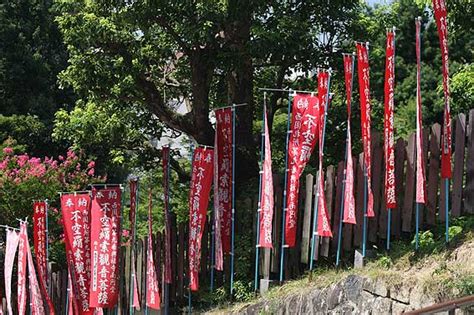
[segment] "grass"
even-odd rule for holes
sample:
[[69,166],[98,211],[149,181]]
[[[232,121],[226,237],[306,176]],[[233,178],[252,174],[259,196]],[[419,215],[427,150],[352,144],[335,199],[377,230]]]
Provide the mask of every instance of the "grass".
[[[449,232],[450,236],[450,243],[446,246],[444,238],[444,225],[435,227],[431,230],[425,231],[420,234],[419,242],[420,246],[418,251],[414,252],[414,240],[410,242],[399,240],[392,242],[390,251],[380,251],[376,257],[369,261],[364,268],[356,269],[350,267],[337,269],[320,264],[311,274],[306,274],[299,279],[288,281],[282,286],[273,287],[262,297],[258,297],[246,302],[232,305],[222,304],[214,311],[218,313],[239,310],[251,304],[266,301],[272,304],[289,295],[303,294],[315,289],[322,289],[338,282],[350,275],[357,275],[369,278],[381,280],[389,287],[397,287],[409,285],[419,287],[422,291],[440,299],[452,298],[465,295],[474,294],[474,267],[472,263],[474,248],[474,216],[451,219]],[[461,257],[468,257],[466,262]]]

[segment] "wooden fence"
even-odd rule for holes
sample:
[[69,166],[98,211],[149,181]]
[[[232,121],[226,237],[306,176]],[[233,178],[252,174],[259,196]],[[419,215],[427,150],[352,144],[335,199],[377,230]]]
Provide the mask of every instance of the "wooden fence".
[[[450,201],[451,217],[457,217],[464,214],[474,214],[474,108],[468,115],[460,114],[453,120],[453,158],[454,164]],[[395,170],[397,207],[392,212],[391,239],[395,240],[405,236],[412,237],[414,233],[415,149],[415,137],[413,133],[407,140],[400,139],[396,142],[395,153],[396,166]],[[444,221],[444,209],[439,210],[439,205],[444,205],[446,197],[441,185],[440,172],[440,149],[441,127],[438,123],[424,130],[424,145],[423,150],[426,168],[427,190],[427,203],[420,211],[420,225],[422,229]],[[295,278],[307,270],[310,257],[311,226],[313,209],[315,176],[309,173],[302,181],[298,215],[297,246],[286,250],[285,279]],[[375,217],[368,220],[367,245],[381,244],[385,242],[387,230],[387,212],[384,206],[384,186],[383,140],[379,132],[373,132],[372,145],[374,209]],[[318,238],[314,259],[318,260],[325,259],[331,262],[336,251],[342,189],[343,161],[335,165],[327,166],[325,172],[325,192],[334,238]],[[169,288],[170,308],[187,305],[187,224],[183,223],[178,225],[173,217],[171,242],[173,281]],[[283,184],[283,176],[274,175],[275,207],[273,225],[273,249],[262,249],[260,257],[260,277],[267,280],[275,279],[279,269]],[[344,224],[342,229],[342,256],[347,258],[352,256],[354,249],[360,248],[362,240],[363,186],[362,154],[354,157],[355,192],[357,225]],[[65,314],[67,283],[67,271],[54,271],[52,275],[51,288],[53,300],[59,314]],[[128,314],[129,263],[130,246],[123,246],[121,272],[123,293],[120,298],[118,314]],[[209,284],[211,245],[211,234],[207,224],[202,241],[202,251],[200,281],[201,287],[208,289]],[[146,238],[137,241],[137,276],[141,305],[145,305],[146,244]],[[158,232],[153,239],[156,269],[158,275],[163,275],[163,236]],[[237,202],[236,212],[244,210],[256,214],[257,204],[257,197]],[[215,287],[228,286],[229,273],[216,273]],[[246,218],[237,218],[236,234],[246,233],[243,222]],[[254,250],[256,232],[253,227],[253,241],[252,250]],[[164,289],[160,278],[162,300]],[[256,215],[252,223],[255,228]],[[4,298],[3,303],[4,312],[6,307]],[[240,264],[237,256],[236,265]],[[142,310],[135,314],[143,314]],[[12,287],[16,291],[14,283]]]

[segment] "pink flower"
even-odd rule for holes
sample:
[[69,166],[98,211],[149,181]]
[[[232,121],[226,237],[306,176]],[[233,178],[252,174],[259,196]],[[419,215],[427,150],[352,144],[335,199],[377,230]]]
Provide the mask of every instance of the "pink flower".
[[11,147],[6,147],[3,149],[3,153],[7,155],[13,154],[14,151],[13,150]]
[[89,176],[93,177],[95,173],[95,172],[94,168],[92,168],[87,172],[88,176]]
[[8,160],[3,160],[5,161],[0,162],[0,170],[2,170],[6,169],[8,162]]
[[64,161],[64,156],[60,155],[59,154],[58,158],[60,161]]
[[95,162],[94,161],[90,161],[88,164],[87,168],[94,168],[95,166]]
[[76,166],[76,170],[79,171],[80,171],[81,167],[81,165],[79,162]]
[[122,237],[129,237],[130,235],[130,231],[127,229],[123,229],[122,232]]
[[29,158],[27,154],[22,154],[24,155],[19,155],[17,160],[17,164],[21,167],[20,168],[24,166],[28,160]]
[[77,157],[74,151],[70,150],[68,150],[67,153],[67,158],[72,159],[78,158]]

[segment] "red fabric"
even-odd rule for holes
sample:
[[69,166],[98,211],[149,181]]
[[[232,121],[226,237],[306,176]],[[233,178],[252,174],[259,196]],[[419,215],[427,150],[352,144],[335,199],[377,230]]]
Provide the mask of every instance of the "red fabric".
[[26,240],[25,243],[26,243],[28,259],[28,271],[29,275],[28,277],[29,281],[30,297],[30,311],[32,315],[44,315],[45,313],[40,287],[37,279],[33,260],[29,243],[26,230],[26,224],[21,222],[21,226],[20,230],[24,229],[24,236]]
[[214,219],[215,243],[215,248],[216,270],[223,270],[223,255],[230,253],[231,247],[231,222],[232,200],[231,198],[232,192],[232,108],[223,108],[215,111],[216,117],[216,128],[214,150]]
[[347,159],[344,171],[345,177],[344,194],[343,217],[343,223],[356,224],[355,209],[354,186],[354,175],[352,151],[351,136],[351,101],[352,95],[353,75],[354,55],[345,54],[343,57],[346,95],[347,111],[347,138],[346,142],[347,150]]
[[273,180],[271,150],[270,137],[267,120],[266,106],[264,106],[264,131],[265,137],[263,145],[264,145],[264,150],[263,173],[261,179],[260,207],[259,224],[260,225],[259,232],[259,247],[272,248],[272,225],[274,202]]
[[71,276],[69,268],[68,270],[68,307],[67,314],[70,315],[78,314],[77,306],[76,301],[74,294]]
[[148,210],[148,229],[147,252],[147,258],[146,281],[146,305],[150,308],[158,310],[160,309],[161,305],[160,306],[161,301],[155,266],[153,254],[153,230],[152,213],[152,209],[151,204]]
[[18,300],[17,305],[18,315],[24,315],[26,310],[26,297],[27,299],[26,290],[26,273],[27,269],[28,245],[26,226],[25,224],[21,224],[20,227],[19,250],[18,254],[17,277],[17,298]]
[[396,209],[395,178],[395,161],[394,138],[394,97],[395,75],[395,35],[393,31],[389,31],[387,34],[386,47],[385,81],[384,88],[384,144],[385,166],[385,174],[384,178],[385,182],[385,201],[387,209]]
[[452,148],[452,134],[450,112],[450,103],[449,96],[450,98],[449,83],[449,65],[448,42],[448,36],[447,13],[445,0],[433,0],[434,14],[437,26],[439,38],[442,60],[443,90],[445,103],[443,125],[441,168],[441,174],[442,178],[451,178],[452,174],[451,152]]
[[189,227],[189,262],[190,290],[197,291],[199,287],[199,280],[198,273],[200,264],[201,250],[201,244],[202,236],[206,220],[206,214],[208,206],[210,190],[213,178],[213,162],[214,150],[203,147],[197,147],[194,152],[192,166],[192,174],[189,199],[190,218]]
[[317,82],[318,84],[318,96],[320,105],[319,110],[319,115],[318,132],[320,141],[319,144],[319,166],[317,188],[318,215],[317,230],[317,235],[327,237],[332,237],[332,234],[330,226],[330,221],[327,209],[326,199],[325,198],[323,165],[324,149],[322,140],[324,136],[326,119],[325,119],[330,102],[329,97],[329,84],[330,74],[325,70],[318,72]]
[[362,137],[364,157],[364,165],[365,173],[367,176],[367,188],[368,192],[367,211],[366,217],[373,217],[375,216],[373,208],[374,199],[371,184],[371,113],[370,94],[369,69],[368,50],[366,45],[362,43],[357,43],[356,45],[358,62],[358,70],[359,88],[361,111],[361,121]]
[[118,300],[119,288],[119,261],[120,239],[121,193],[120,186],[101,189],[93,189],[92,193],[91,220],[91,266],[90,307],[110,308],[115,306]]
[[288,149],[288,183],[286,189],[287,193],[287,197],[285,217],[285,241],[287,246],[291,247],[295,246],[296,240],[296,236],[298,209],[299,185],[299,178],[311,156],[311,154],[317,141],[318,120],[319,110],[319,102],[317,97],[310,95],[296,94],[293,99],[292,110],[292,115],[289,144]]
[[61,206],[63,221],[66,249],[67,256],[70,270],[72,270],[74,294],[78,304],[79,314],[93,314],[93,309],[89,307],[90,260],[91,259],[90,252],[91,241],[90,236],[90,210],[91,198],[88,193],[74,194],[65,194],[61,196]]
[[421,21],[417,19],[416,22],[416,48],[417,70],[417,90],[416,97],[417,95],[416,104],[416,194],[415,201],[418,203],[425,203],[425,169],[423,155],[423,141],[422,118],[421,86]]
[[[130,243],[133,247],[135,243],[136,216],[138,184],[138,180],[129,180],[130,194],[130,231],[132,239]],[[132,257],[131,262],[132,263],[131,267],[133,282],[133,302],[132,307],[139,309],[140,307],[138,288],[136,274],[136,264],[135,259],[136,258]]]
[[35,254],[36,264],[38,270],[39,282],[41,287],[41,291],[44,296],[49,308],[51,315],[55,315],[54,306],[49,296],[46,284],[48,280],[47,257],[46,249],[47,245],[46,228],[46,215],[47,207],[46,202],[34,202],[33,205],[34,214],[33,217],[33,226],[34,234],[33,232]]
[[164,197],[164,209],[165,231],[165,260],[164,279],[165,283],[170,284],[172,283],[172,279],[171,256],[171,225],[169,203],[169,171],[170,151],[170,147],[163,147],[162,150],[163,183]]

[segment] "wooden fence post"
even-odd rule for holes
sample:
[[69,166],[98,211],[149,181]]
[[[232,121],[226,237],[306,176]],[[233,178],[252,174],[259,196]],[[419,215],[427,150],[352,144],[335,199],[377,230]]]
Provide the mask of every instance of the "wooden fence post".
[[380,133],[376,132],[372,132],[372,182],[372,190],[374,197],[374,205],[373,209],[375,214],[375,218],[368,218],[368,241],[373,243],[377,243],[378,228],[380,219],[384,218],[383,222],[386,222],[386,216],[381,214],[384,211],[380,211],[381,207],[381,189],[384,181],[384,177],[382,173],[383,149],[381,142],[381,138]]
[[337,250],[338,240],[339,227],[340,219],[341,204],[343,191],[342,192],[342,187],[344,172],[344,161],[340,161],[337,168],[335,185],[336,185],[335,201],[335,205],[334,207],[332,225],[333,237],[331,240],[331,250],[334,254]]
[[435,225],[436,221],[436,215],[438,195],[439,185],[440,161],[440,148],[441,128],[440,124],[436,123],[431,128],[431,133],[429,145],[430,156],[429,160],[427,183],[427,198],[425,207],[427,211],[426,212],[426,223],[431,226]]
[[401,138],[397,140],[395,151],[395,167],[396,189],[397,206],[395,210],[396,211],[392,211],[392,222],[391,233],[394,237],[399,238],[401,231],[402,220],[401,220],[403,205],[402,205],[404,189],[405,170],[406,148],[406,141]]
[[273,175],[274,191],[274,205],[273,230],[273,243],[271,267],[271,271],[275,273],[279,272],[280,259],[279,258],[280,245],[281,233],[282,206],[282,195],[283,193],[281,180],[281,176],[277,175]]
[[463,195],[462,193],[463,187],[464,161],[465,149],[466,127],[466,118],[464,114],[460,114],[456,117],[455,132],[455,139],[454,162],[453,177],[451,207],[451,213],[453,217],[458,217],[461,215],[461,211]]
[[474,214],[474,109],[471,109],[469,113],[469,122],[467,130],[467,145],[466,168],[466,181],[464,193],[465,197],[464,204],[464,213]]
[[[335,169],[333,165],[329,165],[326,170],[325,194],[328,216],[330,223],[332,222],[331,218],[334,211],[333,212],[335,189],[334,190],[335,176]],[[330,237],[323,237],[322,239],[321,252],[321,256],[325,257],[329,257],[329,249]]]
[[406,148],[406,154],[407,158],[405,178],[405,191],[403,203],[402,224],[402,232],[410,232],[413,230],[412,228],[413,208],[414,204],[415,188],[415,151],[415,142],[416,140],[415,133],[412,133],[409,138],[407,147]]
[[309,263],[308,256],[309,258],[309,249],[311,237],[311,218],[312,210],[313,192],[314,178],[312,174],[307,174],[305,182],[305,192],[306,196],[305,200],[303,220],[302,234],[301,249],[301,262],[305,264]]

